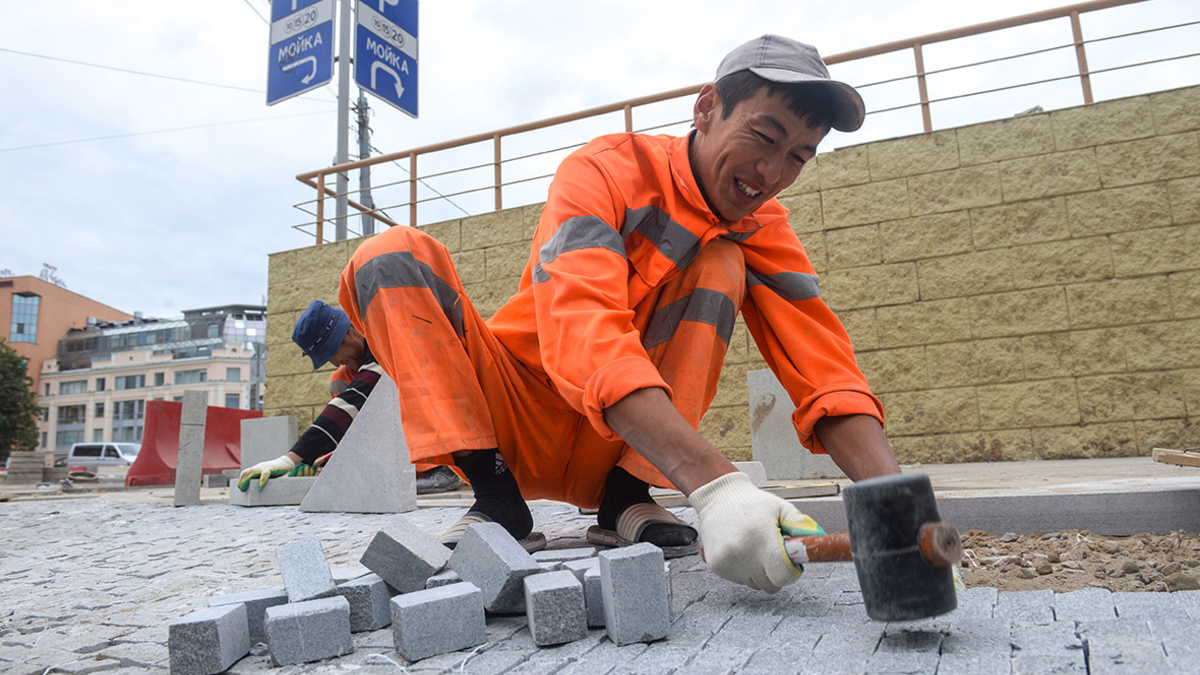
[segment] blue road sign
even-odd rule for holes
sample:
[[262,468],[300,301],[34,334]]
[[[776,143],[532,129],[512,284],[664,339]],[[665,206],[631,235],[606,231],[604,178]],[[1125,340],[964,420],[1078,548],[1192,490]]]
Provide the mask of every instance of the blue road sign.
[[333,74],[333,34],[334,0],[274,0],[272,4],[267,95],[267,105],[271,105],[321,86],[331,81]]
[[414,118],[418,116],[418,73],[417,68],[418,48],[418,0],[358,0],[356,37],[355,80],[360,87],[389,103]]

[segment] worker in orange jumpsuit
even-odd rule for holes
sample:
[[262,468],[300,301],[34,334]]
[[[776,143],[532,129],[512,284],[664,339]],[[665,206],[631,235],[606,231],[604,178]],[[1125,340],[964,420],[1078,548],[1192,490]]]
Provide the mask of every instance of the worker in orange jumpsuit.
[[696,551],[698,531],[652,502],[647,486],[676,487],[695,508],[706,561],[714,573],[771,593],[796,580],[802,570],[785,555],[781,535],[820,534],[820,527],[785,501],[756,488],[696,430],[713,397],[736,315],[740,311],[755,342],[796,405],[793,419],[801,441],[815,452],[827,452],[853,480],[900,471],[882,429],[883,411],[858,368],[847,332],[819,296],[817,275],[775,196],[794,181],[830,128],[851,132],[863,124],[864,104],[852,87],[832,80],[814,47],[769,34],[740,46],[723,59],[714,83],[703,86],[694,105],[694,129],[684,137],[620,134],[598,138],[566,158],[555,173],[517,293],[486,323],[469,301],[445,247],[416,228],[396,227],[361,244],[342,274],[338,300],[400,391],[403,424],[412,460],[460,466],[475,490],[476,502],[442,540],[451,547],[471,522],[496,521],[518,539],[530,533],[533,521],[523,499],[552,498],[599,510],[588,540],[607,545],[649,540],[670,555]]

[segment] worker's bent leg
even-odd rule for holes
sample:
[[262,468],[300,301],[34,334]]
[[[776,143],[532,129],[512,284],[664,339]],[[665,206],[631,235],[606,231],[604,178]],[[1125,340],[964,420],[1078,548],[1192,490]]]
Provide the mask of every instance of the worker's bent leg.
[[507,357],[463,292],[461,281],[444,246],[418,229],[396,227],[360,245],[343,273],[339,299],[354,326],[363,334],[382,367],[395,381],[399,394],[402,423],[412,462],[452,463],[463,470],[476,492],[476,507],[519,539],[529,533],[531,521],[517,484],[496,451],[498,445],[488,393],[502,402],[509,397],[504,375],[507,370],[496,364]]

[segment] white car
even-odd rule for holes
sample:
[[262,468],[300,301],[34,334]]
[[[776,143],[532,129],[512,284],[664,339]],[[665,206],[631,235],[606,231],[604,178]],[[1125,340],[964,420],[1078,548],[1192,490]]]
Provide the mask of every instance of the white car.
[[129,467],[136,459],[141,445],[134,443],[77,443],[72,446],[67,457],[67,466],[73,469],[78,468],[95,473],[103,466],[108,467]]

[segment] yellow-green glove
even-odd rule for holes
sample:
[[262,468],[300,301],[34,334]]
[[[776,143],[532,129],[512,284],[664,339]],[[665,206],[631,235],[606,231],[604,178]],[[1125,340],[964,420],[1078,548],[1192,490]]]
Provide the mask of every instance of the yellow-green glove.
[[247,491],[252,481],[258,478],[258,488],[260,492],[271,478],[276,478],[287,475],[296,468],[295,463],[286,454],[275,459],[263,461],[253,466],[243,470],[239,476],[238,489],[244,492]]

